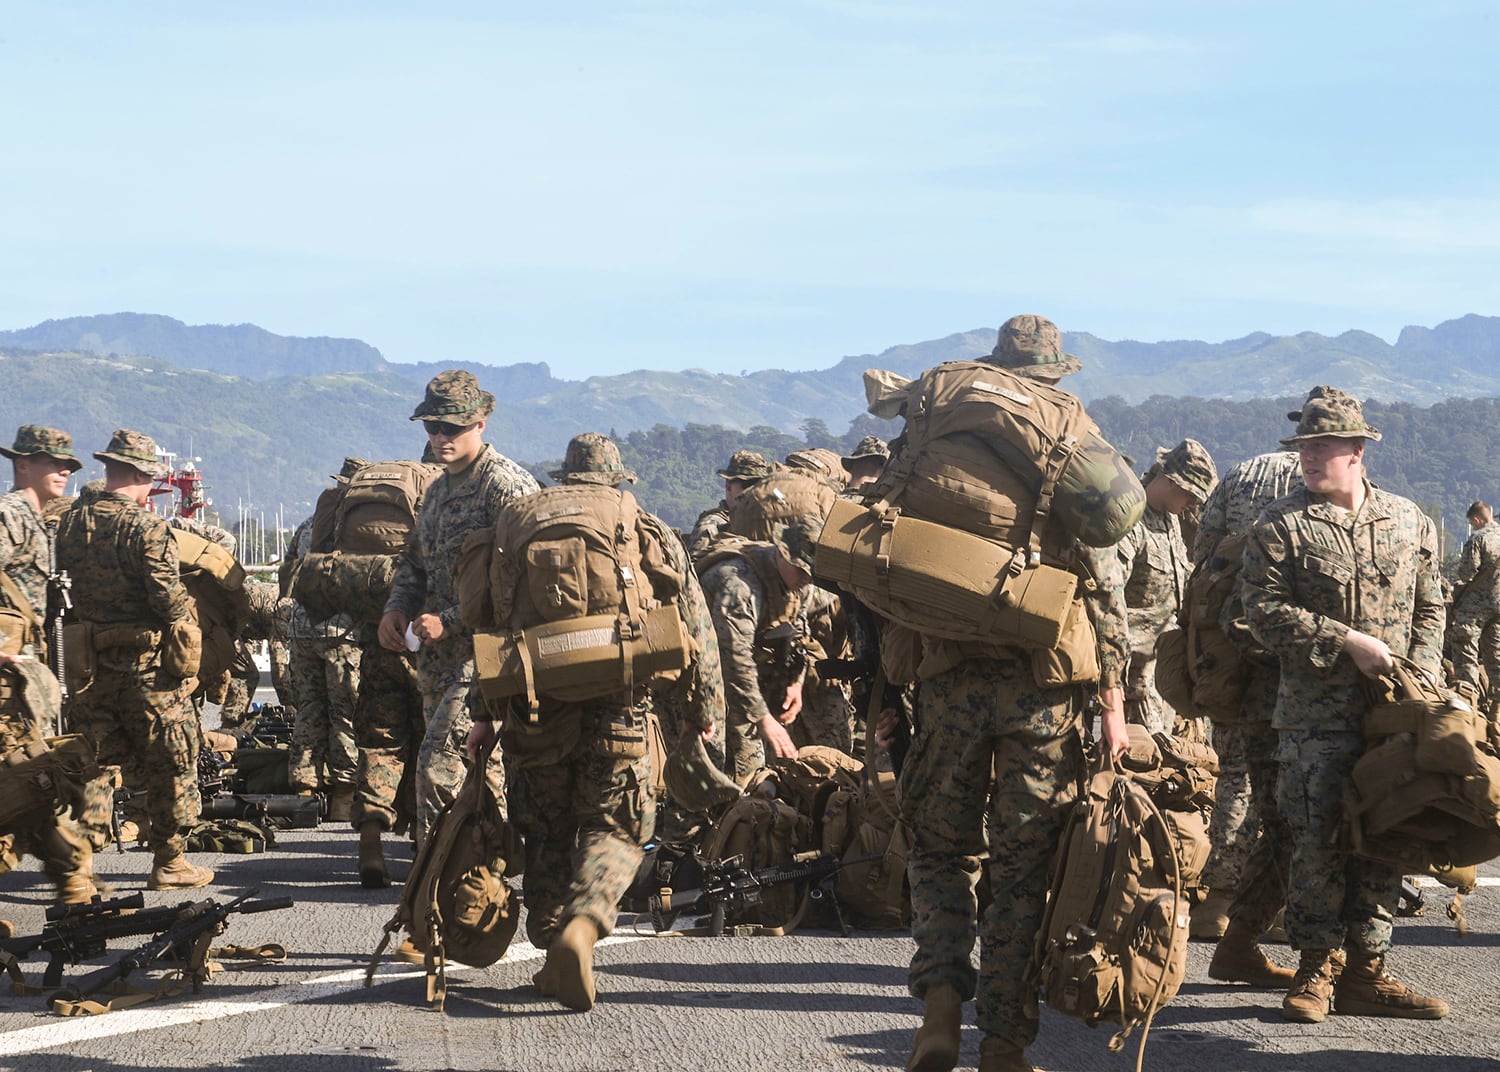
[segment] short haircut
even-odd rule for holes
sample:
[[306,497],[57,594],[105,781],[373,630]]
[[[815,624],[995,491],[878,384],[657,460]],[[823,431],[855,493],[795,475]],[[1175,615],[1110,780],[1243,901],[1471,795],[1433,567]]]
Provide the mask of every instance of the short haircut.
[[1465,516],[1471,519],[1483,518],[1487,519],[1492,516],[1491,508],[1484,501],[1476,501],[1469,506]]

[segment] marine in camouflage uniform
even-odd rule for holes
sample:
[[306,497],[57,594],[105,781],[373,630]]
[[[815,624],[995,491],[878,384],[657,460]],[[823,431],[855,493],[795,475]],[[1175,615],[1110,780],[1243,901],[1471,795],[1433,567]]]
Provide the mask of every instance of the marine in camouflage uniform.
[[249,614],[236,644],[236,653],[226,697],[220,709],[220,727],[238,726],[246,720],[253,697],[259,687],[260,675],[254,660],[254,644],[259,641],[270,641],[278,627],[276,609],[280,593],[275,585],[247,580],[244,587]]
[[[401,556],[378,636],[386,650],[405,651],[404,635],[409,626],[421,644],[415,659],[422,691],[425,728],[416,777],[417,841],[422,843],[441,809],[454,798],[464,776],[464,742],[471,725],[470,698],[476,679],[471,631],[461,620],[455,577],[461,545],[471,532],[492,527],[506,502],[540,489],[535,479],[521,466],[497,452],[480,438],[495,401],[470,372],[451,370],[434,377],[411,419],[424,421],[435,460],[449,470],[428,489],[417,523]],[[498,801],[505,801],[503,765],[497,750],[490,763],[490,779]]]
[[[1340,838],[1342,804],[1354,765],[1365,749],[1363,721],[1371,703],[1364,679],[1391,670],[1393,652],[1440,674],[1444,616],[1434,525],[1413,502],[1371,486],[1362,468],[1365,443],[1381,435],[1365,423],[1360,404],[1343,393],[1324,389],[1291,416],[1298,421],[1296,434],[1282,442],[1299,450],[1306,486],[1267,508],[1252,529],[1245,553],[1242,592],[1249,624],[1257,640],[1281,660],[1281,680],[1273,722],[1280,735],[1278,805],[1292,832],[1291,879],[1288,890],[1287,931],[1302,960],[1282,1011],[1291,1021],[1320,1022],[1335,1001],[1339,1012],[1433,1019],[1447,1014],[1446,1003],[1414,993],[1384,971],[1402,873],[1392,865],[1352,856]],[[1329,953],[1343,944],[1348,960],[1335,989]]]
[[[0,446],[0,453],[13,460],[16,489],[0,497],[0,571],[8,582],[0,596],[0,613],[10,623],[33,615],[39,625],[48,618],[48,578],[51,568],[52,544],[42,518],[41,507],[61,494],[71,474],[82,467],[67,433],[41,425],[22,425],[11,448]],[[47,663],[46,637],[44,629],[25,644],[8,630],[0,645],[0,757],[54,733],[53,725],[39,725],[33,705],[27,702],[26,674],[46,677],[49,695],[58,689]],[[92,846],[73,818],[54,815],[47,809],[22,828],[3,832],[14,837],[14,850],[34,852],[55,884],[59,901],[85,902],[98,892],[92,881]]]
[[154,867],[147,884],[152,889],[193,888],[212,881],[213,871],[189,863],[183,855],[187,834],[201,816],[197,773],[200,727],[189,698],[197,680],[179,677],[164,665],[164,648],[171,630],[190,625],[187,590],[180,579],[176,546],[166,521],[142,509],[152,477],[161,471],[154,441],[138,432],[118,430],[106,450],[93,455],[106,463],[106,485],[86,487],[62,518],[56,540],[58,564],[72,575],[75,618],[94,627],[95,671],[93,683],[74,697],[68,716],[93,742],[101,762],[120,765],[127,784],[145,790]]
[[[541,710],[534,725],[511,709],[499,729],[510,775],[511,819],[524,841],[526,858],[523,886],[528,936],[535,947],[548,949],[547,960],[535,980],[542,992],[581,1012],[594,1004],[591,960],[594,943],[613,931],[619,902],[640,868],[644,844],[655,830],[654,770],[648,744],[649,694],[639,686],[608,699],[566,703],[541,695]],[[606,436],[587,432],[571,440],[563,467],[549,475],[566,485],[616,485],[636,478],[622,463],[616,445]],[[700,732],[714,725],[701,701],[685,705],[682,712],[693,720],[681,732]],[[493,741],[493,727],[483,724],[490,711],[481,703],[470,745],[477,749]],[[642,511],[639,524],[653,530],[663,548],[677,542],[668,526]],[[514,542],[506,527],[511,515],[502,513],[496,528],[496,546],[511,547]],[[700,692],[712,701],[713,684],[700,682]],[[683,617],[689,628],[701,611]],[[685,571],[686,563],[679,558],[672,563]]]
[[740,493],[771,474],[775,466],[763,456],[755,451],[741,450],[734,453],[725,468],[717,471],[718,477],[725,481],[725,497],[715,508],[701,513],[685,542],[692,561],[696,563],[729,527],[731,506]]
[[808,625],[801,595],[810,587],[812,554],[823,519],[809,514],[779,529],[773,542],[746,542],[702,570],[700,579],[718,643],[726,700],[726,771],[742,785],[765,764],[767,742],[777,757],[795,757],[797,745],[788,728],[800,718],[807,665]]
[[[360,687],[360,662],[362,645],[368,633],[344,613],[322,621],[314,621],[301,605],[295,605],[290,626],[292,688],[296,711],[289,761],[289,779],[294,792],[325,790],[342,802],[352,797],[356,777],[355,706]],[[300,523],[293,536],[291,556],[301,559],[311,553],[311,517]]]
[[860,498],[860,488],[876,481],[890,456],[889,445],[876,435],[867,435],[860,440],[852,454],[843,456],[841,461],[850,478],[841,494],[853,498]]
[[[1264,956],[1253,949],[1284,906],[1291,837],[1276,806],[1278,736],[1271,722],[1279,681],[1278,661],[1252,640],[1243,619],[1243,605],[1237,597],[1226,602],[1220,626],[1241,651],[1249,671],[1238,721],[1215,721],[1212,738],[1220,766],[1209,830],[1211,854],[1203,875],[1209,898],[1193,909],[1193,936],[1204,938],[1226,936],[1226,928],[1236,929],[1216,953],[1213,978],[1234,979],[1245,974],[1265,977]],[[1295,451],[1279,450],[1250,458],[1231,468],[1212,492],[1203,508],[1194,551],[1194,566],[1208,562],[1226,536],[1246,534],[1264,508],[1302,486],[1300,461]],[[1261,971],[1245,973],[1245,962]]]
[[1456,580],[1463,590],[1455,597],[1450,642],[1456,680],[1480,686],[1484,677],[1492,691],[1500,687],[1500,525],[1495,524],[1490,508],[1482,502],[1476,502],[1469,508],[1468,519],[1474,529],[1462,547]]
[[[951,1068],[957,1061],[962,1001],[977,999],[983,1068],[1027,1069],[1023,1051],[1035,1038],[1039,1020],[1036,984],[1027,974],[1050,885],[1050,868],[1084,769],[1083,726],[1091,686],[1038,687],[1029,653],[1007,646],[964,643],[923,637],[919,667],[917,727],[898,782],[902,817],[913,835],[907,864],[912,896],[912,930],[917,948],[909,970],[910,993],[924,1002],[924,1017],[908,1068]],[[1104,747],[1117,756],[1125,747],[1122,683],[1130,651],[1121,567],[1113,548],[1097,550],[1075,546],[1050,549],[1096,582],[1084,601],[1097,635],[1101,677],[1096,690],[1104,707]],[[1057,327],[1045,319],[1022,315],[1005,322],[990,361],[1017,374],[1052,383],[1082,367],[1078,359],[1063,352]],[[975,890],[982,865],[996,896],[979,919]],[[979,969],[971,961],[977,933],[980,941]]]
[[1144,482],[1148,505],[1139,523],[1115,546],[1126,577],[1125,589],[1131,648],[1126,687],[1126,721],[1144,726],[1151,732],[1176,733],[1176,714],[1165,703],[1155,686],[1156,640],[1179,613],[1190,568],[1188,547],[1184,544],[1178,515],[1205,500],[1218,477],[1210,454],[1195,440],[1187,439],[1169,451],[1163,450]]

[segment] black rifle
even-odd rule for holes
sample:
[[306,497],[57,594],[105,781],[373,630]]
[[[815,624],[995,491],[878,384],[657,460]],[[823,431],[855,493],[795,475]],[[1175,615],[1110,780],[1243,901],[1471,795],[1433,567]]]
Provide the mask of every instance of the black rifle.
[[742,857],[736,856],[717,861],[698,860],[703,875],[701,888],[659,891],[650,895],[649,904],[653,925],[658,932],[668,930],[678,915],[709,913],[708,934],[722,936],[729,915],[739,916],[760,905],[764,888],[807,881],[815,886],[816,900],[828,900],[832,905],[841,931],[847,936],[849,929],[830,887],[834,876],[845,865],[876,859],[875,855],[844,861],[830,854],[817,854],[791,864],[751,870],[744,866]]
[[200,990],[207,973],[207,940],[222,931],[230,915],[237,912],[246,914],[290,908],[294,903],[289,896],[250,902],[259,891],[251,890],[231,901],[222,904],[210,899],[178,906],[175,917],[158,930],[155,938],[110,965],[81,977],[73,984],[64,988],[54,996],[75,1001],[98,992],[117,980],[124,980],[131,972],[149,967],[158,961],[169,956],[183,962],[196,992]]
[[66,674],[66,658],[64,640],[64,622],[73,606],[71,596],[71,579],[67,571],[59,568],[56,551],[56,537],[60,521],[54,518],[46,523],[49,553],[49,571],[47,577],[47,609],[50,625],[49,663],[59,683],[61,704],[56,731],[59,735],[66,733],[66,707],[69,696]]
[[1421,916],[1425,914],[1425,895],[1412,876],[1403,876],[1397,907],[1397,915],[1403,917]]

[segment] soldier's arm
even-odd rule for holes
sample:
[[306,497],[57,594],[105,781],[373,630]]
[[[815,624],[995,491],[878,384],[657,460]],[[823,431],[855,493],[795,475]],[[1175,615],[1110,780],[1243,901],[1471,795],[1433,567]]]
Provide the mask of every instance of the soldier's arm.
[[1193,547],[1191,549],[1192,561],[1195,566],[1208,559],[1215,548],[1227,533],[1227,516],[1225,504],[1229,493],[1226,489],[1232,486],[1227,477],[1217,485],[1209,495],[1202,510]]
[[1456,574],[1456,583],[1461,585],[1469,583],[1476,575],[1480,566],[1480,541],[1477,536],[1470,536],[1463,544]]
[[677,600],[679,613],[695,649],[691,662],[671,691],[680,703],[682,711],[701,729],[710,730],[724,718],[725,694],[718,640],[702,586],[692,568],[683,545],[669,527],[653,516],[649,520],[671,565],[683,576],[682,587]]
[[1099,688],[1103,690],[1121,687],[1126,671],[1130,649],[1124,590],[1125,574],[1123,560],[1117,547],[1089,548],[1080,545],[1078,554],[1085,573],[1093,582],[1084,588],[1085,607],[1096,632],[1101,675]]
[[1289,530],[1283,520],[1263,515],[1252,529],[1246,544],[1241,581],[1241,596],[1252,633],[1260,644],[1279,657],[1301,661],[1323,669],[1332,667],[1343,650],[1350,628],[1347,624],[1301,607],[1296,601],[1295,568]]
[[180,578],[178,550],[171,529],[164,521],[156,518],[156,523],[137,527],[136,538],[139,542],[139,553],[143,563],[147,606],[161,620],[169,626],[188,617],[187,591]]
[[1414,600],[1412,627],[1408,656],[1413,661],[1441,675],[1441,668],[1446,620],[1446,608],[1442,596],[1441,579],[1439,573],[1436,531],[1433,522],[1424,513],[1421,517],[1422,530],[1420,538],[1417,582]]
[[703,577],[705,598],[718,642],[728,724],[733,726],[753,723],[772,716],[761,692],[754,655],[754,638],[760,610],[760,600],[748,580],[731,560],[712,567]]

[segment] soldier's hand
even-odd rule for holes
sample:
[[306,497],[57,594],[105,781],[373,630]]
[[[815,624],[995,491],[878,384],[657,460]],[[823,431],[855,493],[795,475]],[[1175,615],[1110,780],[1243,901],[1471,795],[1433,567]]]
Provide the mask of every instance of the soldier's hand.
[[404,636],[408,623],[406,616],[397,611],[386,612],[382,618],[378,628],[378,639],[382,647],[390,651],[405,652],[405,643]]
[[445,634],[445,629],[440,615],[430,614],[420,614],[411,624],[412,632],[420,639],[426,642],[441,640]]
[[759,720],[761,735],[768,749],[778,758],[796,758],[797,748],[784,727],[775,717],[766,717]]
[[475,762],[481,749],[489,747],[497,737],[493,722],[487,721],[475,720],[471,727],[465,741],[465,752],[471,762]]
[[781,711],[776,716],[782,725],[788,725],[795,721],[803,706],[803,681],[799,679],[787,687],[785,699]]
[[1344,641],[1344,650],[1351,658],[1361,673],[1368,677],[1374,678],[1394,670],[1395,664],[1391,651],[1385,642],[1374,636],[1350,629]]
[[894,707],[886,707],[879,712],[876,723],[875,736],[876,743],[881,747],[889,750],[895,742],[900,716]]
[[1098,696],[1101,707],[1101,739],[1112,761],[1116,761],[1129,750],[1129,740],[1124,711],[1124,690],[1118,687],[1099,689]]

